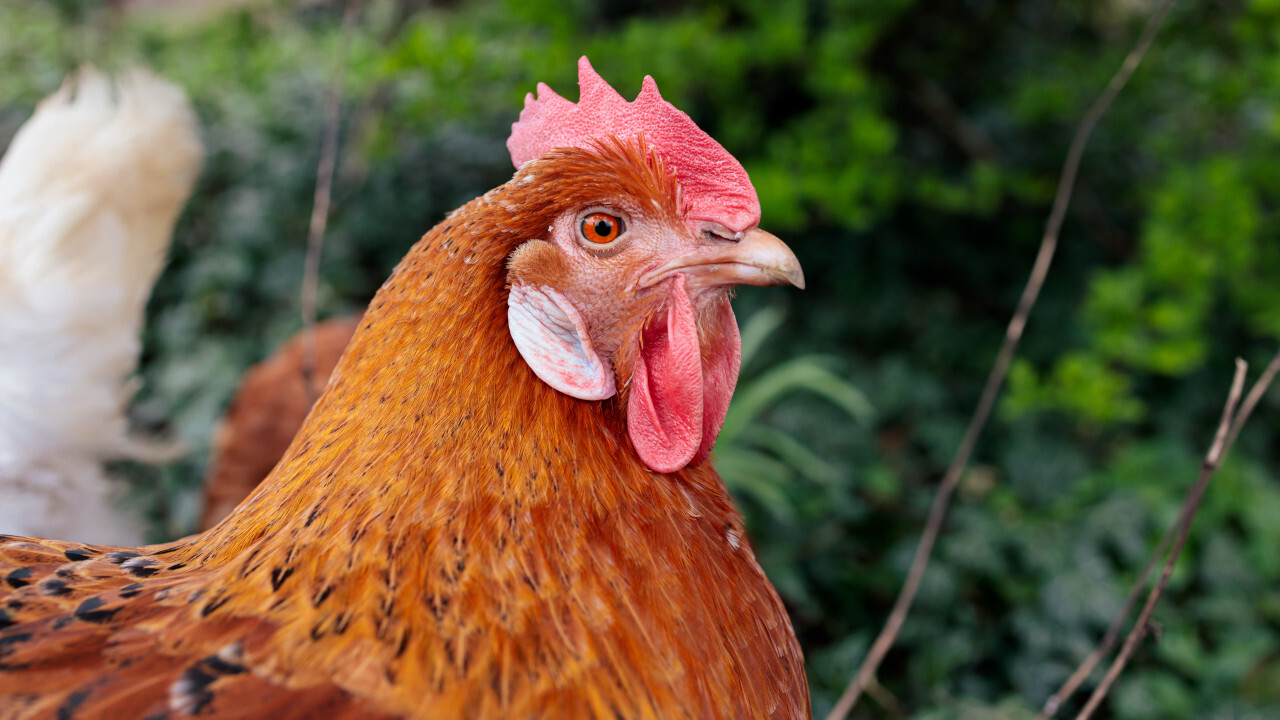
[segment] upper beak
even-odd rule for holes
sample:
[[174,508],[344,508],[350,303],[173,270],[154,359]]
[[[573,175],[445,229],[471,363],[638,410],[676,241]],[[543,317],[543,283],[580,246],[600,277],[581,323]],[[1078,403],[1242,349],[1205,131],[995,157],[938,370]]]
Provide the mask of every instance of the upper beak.
[[678,272],[685,273],[688,287],[744,284],[762,286],[791,284],[803,290],[805,286],[804,277],[798,260],[790,249],[777,237],[758,228],[752,228],[744,233],[738,243],[705,247],[680,256],[641,277],[639,287],[650,287]]

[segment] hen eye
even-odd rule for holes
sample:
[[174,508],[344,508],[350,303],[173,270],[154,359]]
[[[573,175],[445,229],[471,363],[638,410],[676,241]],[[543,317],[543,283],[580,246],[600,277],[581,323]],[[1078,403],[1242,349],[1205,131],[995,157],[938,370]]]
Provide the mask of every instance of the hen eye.
[[597,244],[607,244],[612,242],[620,236],[626,229],[622,218],[603,212],[595,212],[583,217],[581,224],[581,235],[590,242]]

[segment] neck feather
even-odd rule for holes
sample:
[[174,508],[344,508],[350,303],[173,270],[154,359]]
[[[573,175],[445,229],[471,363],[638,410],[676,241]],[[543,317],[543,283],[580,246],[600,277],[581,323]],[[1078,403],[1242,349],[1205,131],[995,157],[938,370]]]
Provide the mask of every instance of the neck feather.
[[[446,519],[462,505],[478,505],[500,514],[533,509],[579,517],[603,516],[623,505],[646,507],[655,515],[688,509],[690,492],[728,506],[722,483],[710,468],[657,476],[642,465],[628,439],[618,399],[589,403],[562,395],[540,381],[522,360],[509,337],[506,321],[506,260],[512,249],[549,223],[536,204],[503,197],[523,189],[518,179],[466,205],[420,239],[376,295],[326,390],[276,469],[233,515],[198,541],[204,561],[243,559],[250,548],[271,546],[284,553],[299,537],[340,535],[355,544],[372,534],[389,538]],[[511,210],[519,206],[518,225]]]

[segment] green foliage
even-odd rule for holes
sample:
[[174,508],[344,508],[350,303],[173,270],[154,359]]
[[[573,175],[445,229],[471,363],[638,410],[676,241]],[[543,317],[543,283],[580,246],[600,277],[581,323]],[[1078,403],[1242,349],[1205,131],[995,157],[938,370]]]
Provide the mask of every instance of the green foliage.
[[798,508],[806,499],[796,483],[806,482],[830,491],[839,483],[839,471],[793,435],[761,421],[764,413],[782,400],[803,392],[811,393],[842,409],[848,418],[864,426],[872,420],[874,411],[862,392],[828,369],[829,359],[816,356],[794,357],[751,376],[752,361],[767,338],[777,330],[783,321],[783,312],[773,306],[758,311],[742,328],[742,364],[745,375],[739,383],[715,448],[715,463],[729,487],[741,499],[749,499],[783,523],[795,523]]
[[[525,95],[541,80],[573,100],[576,59],[583,53],[625,95],[635,94],[645,73],[747,166],[762,200],[765,226],[785,237],[806,267],[805,293],[744,290],[738,301],[748,362],[717,453],[720,469],[742,500],[758,557],[788,605],[807,655],[816,715],[829,709],[885,617],[913,552],[934,487],[956,448],[1032,259],[1073,124],[1119,65],[1152,3],[1133,0],[927,2],[923,0],[476,1],[368,0],[346,71],[342,145],[319,294],[322,316],[353,311],[365,303],[410,244],[451,209],[511,177],[503,141]],[[1213,4],[1179,3],[1151,54],[1093,135],[1056,261],[996,418],[978,450],[900,643],[880,673],[883,704],[864,700],[860,718],[1027,718],[1098,640],[1194,476],[1221,405],[1235,355],[1264,362],[1280,338],[1280,155],[1280,1],[1246,0]],[[186,442],[191,454],[163,471],[132,468],[138,498],[151,512],[159,539],[189,531],[212,428],[242,371],[299,327],[297,296],[327,86],[340,42],[337,4],[256,2],[235,10],[116,16],[102,4],[70,1],[0,5],[0,145],[81,59],[114,67],[141,60],[188,88],[204,123],[208,162],[151,305],[137,422]],[[1213,486],[1158,616],[1163,639],[1141,647],[1105,712],[1119,719],[1280,717],[1280,557],[1277,394],[1271,393]]]
[[1030,365],[1023,361],[1013,375],[1007,409],[1015,415],[1030,410],[1054,409],[1093,423],[1137,420],[1147,408],[1135,395],[1131,378],[1134,371],[1176,377],[1184,376],[1205,364],[1213,337],[1209,326],[1225,314],[1236,319],[1257,336],[1280,338],[1280,255],[1275,249],[1274,231],[1263,232],[1262,178],[1257,186],[1249,179],[1245,159],[1219,156],[1171,170],[1151,194],[1150,209],[1133,263],[1098,271],[1090,279],[1081,316],[1090,337],[1088,350],[1070,352],[1057,359],[1047,376],[1039,380]]

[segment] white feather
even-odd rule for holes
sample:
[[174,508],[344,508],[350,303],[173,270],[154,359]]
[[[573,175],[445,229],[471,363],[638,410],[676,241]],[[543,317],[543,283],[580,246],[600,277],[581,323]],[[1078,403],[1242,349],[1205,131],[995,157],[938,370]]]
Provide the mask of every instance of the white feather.
[[103,460],[135,456],[140,444],[130,438],[125,409],[134,389],[129,380],[137,365],[144,308],[166,256],[174,224],[198,174],[202,153],[195,116],[182,90],[142,70],[132,70],[115,81],[86,66],[38,106],[35,115],[20,129],[0,164],[0,532],[112,544],[133,544],[141,539],[140,524],[113,506],[113,488],[102,469]]

